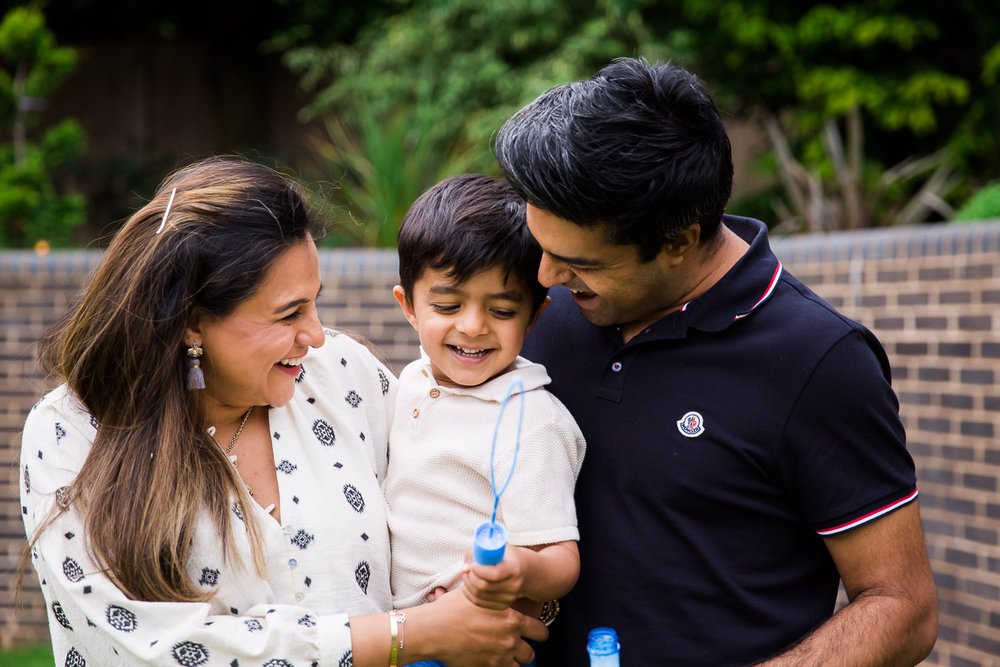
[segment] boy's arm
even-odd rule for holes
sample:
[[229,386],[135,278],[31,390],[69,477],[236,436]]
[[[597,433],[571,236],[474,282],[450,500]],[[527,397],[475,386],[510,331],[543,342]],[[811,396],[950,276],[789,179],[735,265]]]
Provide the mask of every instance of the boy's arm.
[[480,565],[472,562],[463,576],[463,588],[467,597],[476,605],[492,609],[504,609],[520,598],[527,598],[537,601],[556,599],[566,595],[576,583],[579,574],[580,564],[577,542],[571,540],[532,547],[507,546],[503,561],[495,565]]

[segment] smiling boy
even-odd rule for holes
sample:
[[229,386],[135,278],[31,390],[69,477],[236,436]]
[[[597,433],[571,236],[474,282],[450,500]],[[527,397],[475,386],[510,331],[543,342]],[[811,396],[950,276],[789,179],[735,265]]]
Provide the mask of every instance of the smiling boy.
[[[419,604],[438,588],[451,588],[461,583],[470,599],[484,607],[503,608],[523,597],[539,602],[560,598],[574,586],[579,568],[574,488],[585,450],[584,438],[566,408],[544,388],[550,380],[543,367],[518,356],[526,333],[547,303],[546,291],[536,280],[541,253],[525,225],[525,204],[505,181],[478,175],[465,175],[444,180],[424,193],[407,212],[398,235],[400,282],[392,291],[405,316],[418,333],[422,356],[402,370],[390,441],[390,460],[384,487],[391,537],[393,598],[397,608]],[[499,485],[513,465],[512,478],[498,505],[497,519],[509,532],[504,560],[496,566],[466,565],[473,528],[490,518],[493,505],[489,453],[497,426],[494,472]],[[501,402],[516,377],[524,383],[524,393],[515,393],[498,426]],[[524,418],[519,426],[518,413],[524,399]]]

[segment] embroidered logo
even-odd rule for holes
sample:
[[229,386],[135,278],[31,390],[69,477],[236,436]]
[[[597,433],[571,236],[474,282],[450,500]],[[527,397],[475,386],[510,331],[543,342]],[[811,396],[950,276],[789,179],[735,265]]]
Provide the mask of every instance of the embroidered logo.
[[701,435],[705,430],[704,421],[702,416],[699,412],[693,411],[688,411],[681,419],[676,422],[679,432],[686,437],[693,438]]

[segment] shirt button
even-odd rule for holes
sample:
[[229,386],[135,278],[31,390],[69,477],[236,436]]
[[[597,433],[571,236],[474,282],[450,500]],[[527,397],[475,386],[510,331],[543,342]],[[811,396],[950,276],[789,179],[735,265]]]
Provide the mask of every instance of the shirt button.
[[302,601],[305,597],[304,593],[299,592],[295,594],[295,599],[298,601]]
[[288,564],[289,566],[293,568],[297,567],[298,564],[297,559],[291,558],[293,559],[289,559]]
[[615,361],[611,366],[612,371],[617,373],[621,371],[623,367],[622,363],[618,361]]
[[431,398],[435,398],[435,399],[439,397],[441,392],[440,391],[436,386],[435,388],[433,388],[429,391],[429,395]]
[[423,377],[428,377],[428,374],[426,370],[421,370],[421,375],[422,373]]
[[419,415],[419,408],[414,408],[412,412],[412,414],[413,418],[417,418]]

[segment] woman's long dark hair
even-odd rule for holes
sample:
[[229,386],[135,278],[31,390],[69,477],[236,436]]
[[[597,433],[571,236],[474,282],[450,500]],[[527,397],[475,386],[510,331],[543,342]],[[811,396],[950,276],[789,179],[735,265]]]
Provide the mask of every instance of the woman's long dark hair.
[[[229,500],[235,495],[245,507],[251,501],[221,449],[206,433],[193,392],[186,389],[185,330],[196,312],[223,317],[256,291],[274,260],[290,246],[317,235],[300,188],[290,179],[266,167],[238,158],[211,158],[176,171],[164,181],[151,201],[124,223],[78,302],[46,335],[40,346],[44,368],[70,386],[99,424],[91,452],[70,489],[70,500],[85,518],[88,542],[93,558],[122,590],[136,600],[187,601],[207,598],[188,578],[185,570],[198,516],[206,509],[217,527],[226,557],[237,559],[231,538],[234,514]],[[260,532],[250,512],[243,512],[258,572],[263,566]],[[48,522],[32,538],[33,545]]]

